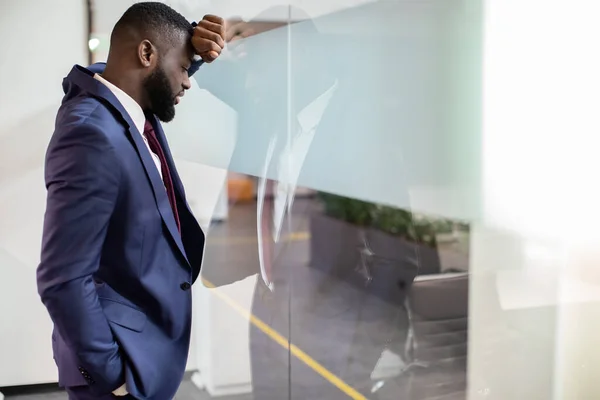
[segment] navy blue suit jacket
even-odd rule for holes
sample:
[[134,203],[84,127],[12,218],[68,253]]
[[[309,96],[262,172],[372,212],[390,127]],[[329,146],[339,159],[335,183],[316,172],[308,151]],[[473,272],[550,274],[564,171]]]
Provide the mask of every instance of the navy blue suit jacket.
[[55,130],[47,150],[45,174],[47,200],[40,265],[37,271],[38,292],[54,323],[53,352],[59,371],[59,384],[66,387],[88,385],[91,392],[98,395],[109,394],[126,381],[129,393],[137,398],[163,400],[173,398],[184,374],[190,341],[192,297],[190,287],[200,273],[205,237],[187,203],[184,190],[159,121],[155,117],[151,121],[162,146],[172,175],[181,225],[179,233],[163,182],[140,133],[128,114],[109,89],[92,76],[104,70],[104,64],[95,64],[87,69],[76,65],[62,83],[65,95],[57,116]]

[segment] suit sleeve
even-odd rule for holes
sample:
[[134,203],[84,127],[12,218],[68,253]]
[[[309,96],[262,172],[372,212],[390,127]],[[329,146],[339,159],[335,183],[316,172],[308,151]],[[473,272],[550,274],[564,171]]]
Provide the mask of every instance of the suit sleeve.
[[188,76],[191,77],[195,74],[204,63],[204,61],[200,58],[195,58],[190,67],[188,71]]
[[96,127],[79,125],[66,132],[56,133],[47,151],[45,176],[47,191],[47,203],[43,231],[41,262],[37,270],[37,283],[40,296],[61,336],[80,362],[80,371],[86,376],[92,391],[99,394],[110,393],[124,382],[124,368],[119,349],[99,302],[93,277],[99,267],[101,254],[109,223],[118,197],[121,171],[113,149],[104,135]]

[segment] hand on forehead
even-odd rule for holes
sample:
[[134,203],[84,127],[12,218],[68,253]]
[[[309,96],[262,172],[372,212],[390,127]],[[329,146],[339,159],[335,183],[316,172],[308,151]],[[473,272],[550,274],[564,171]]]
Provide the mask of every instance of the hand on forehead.
[[225,21],[220,17],[212,15],[206,15],[197,25],[194,29],[191,41],[195,52],[206,62],[209,63],[217,59],[221,53],[225,46],[225,39],[226,35],[225,30]]

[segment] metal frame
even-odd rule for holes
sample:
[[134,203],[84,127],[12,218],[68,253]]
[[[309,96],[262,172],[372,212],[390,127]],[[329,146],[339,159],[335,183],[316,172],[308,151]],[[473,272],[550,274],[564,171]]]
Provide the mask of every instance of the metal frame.
[[91,65],[93,62],[93,56],[92,52],[89,47],[89,40],[93,31],[93,0],[85,0],[86,4],[87,27],[87,31],[86,46],[88,57],[88,65]]

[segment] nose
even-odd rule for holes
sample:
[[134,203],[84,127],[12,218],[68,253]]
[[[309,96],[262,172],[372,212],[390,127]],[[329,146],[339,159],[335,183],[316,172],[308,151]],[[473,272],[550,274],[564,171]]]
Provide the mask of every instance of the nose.
[[190,80],[188,76],[186,76],[182,84],[182,86],[184,89],[185,90],[189,90],[191,88],[191,84]]

